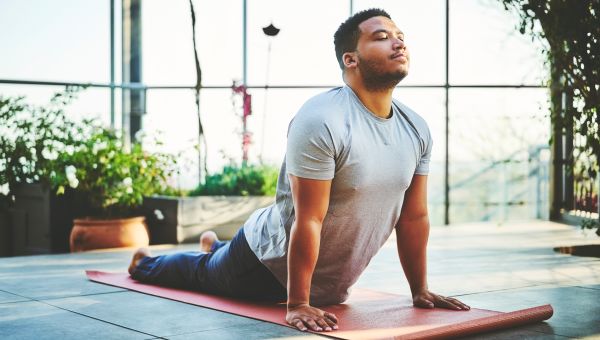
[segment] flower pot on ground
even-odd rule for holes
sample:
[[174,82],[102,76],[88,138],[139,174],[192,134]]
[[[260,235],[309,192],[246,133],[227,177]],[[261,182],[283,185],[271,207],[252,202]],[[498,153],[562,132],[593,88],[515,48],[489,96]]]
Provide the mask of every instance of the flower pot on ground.
[[223,167],[221,172],[207,176],[205,183],[189,193],[186,197],[166,196],[155,196],[145,198],[142,209],[146,217],[151,236],[151,244],[197,242],[201,233],[207,230],[214,230],[221,239],[231,239],[235,233],[255,210],[272,204],[275,200],[274,196],[276,187],[278,170],[273,167],[252,165],[239,167],[234,165]]
[[[8,202],[11,215],[9,219],[14,251],[28,253],[64,251],[69,249],[69,233],[75,216],[109,220],[135,216],[144,197],[163,191],[175,157],[159,153],[151,153],[142,148],[142,142],[137,142],[127,148],[122,144],[120,135],[114,130],[102,127],[96,120],[72,120],[65,115],[64,109],[74,98],[79,89],[68,87],[65,91],[55,95],[46,107],[37,107],[24,103],[23,98],[10,98],[0,97],[0,201]],[[34,194],[19,195],[19,191],[30,185],[39,185]],[[73,200],[68,204],[54,204],[62,200]]]
[[559,253],[573,255],[573,256],[592,257],[600,258],[600,244],[587,244],[583,245],[579,245],[569,246],[557,247],[553,248],[554,251]]
[[[107,128],[97,127],[84,141],[77,150],[69,154],[62,154],[55,163],[58,170],[52,178],[52,182],[59,192],[69,187],[88,200],[90,208],[87,214],[75,222],[76,227],[71,234],[71,251],[78,251],[102,248],[113,248],[131,246],[144,246],[149,244],[149,238],[140,209],[144,196],[148,196],[165,190],[174,162],[173,156],[160,153],[151,153],[144,150],[140,142],[133,143],[129,149],[124,148],[117,132]],[[125,220],[133,217],[133,220]]]
[[130,217],[132,218],[114,219],[75,219],[73,228],[70,235],[70,247],[71,251],[76,252],[98,249],[126,247],[139,247],[149,245],[149,237],[144,217]]

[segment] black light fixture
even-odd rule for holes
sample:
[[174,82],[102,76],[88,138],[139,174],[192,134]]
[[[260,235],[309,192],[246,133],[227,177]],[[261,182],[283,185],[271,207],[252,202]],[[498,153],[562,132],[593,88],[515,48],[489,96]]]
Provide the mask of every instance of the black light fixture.
[[280,29],[276,27],[271,23],[271,24],[267,26],[262,28],[263,31],[265,35],[270,36],[276,36],[280,31]]

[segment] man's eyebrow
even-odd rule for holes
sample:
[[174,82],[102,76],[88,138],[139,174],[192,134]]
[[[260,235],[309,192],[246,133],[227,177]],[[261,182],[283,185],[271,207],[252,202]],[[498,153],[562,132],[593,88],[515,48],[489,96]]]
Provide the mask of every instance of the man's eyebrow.
[[[381,33],[390,33],[392,32],[385,29],[377,29],[370,35],[375,35]],[[396,32],[399,36],[400,35],[404,36],[404,34],[401,30],[397,30]]]

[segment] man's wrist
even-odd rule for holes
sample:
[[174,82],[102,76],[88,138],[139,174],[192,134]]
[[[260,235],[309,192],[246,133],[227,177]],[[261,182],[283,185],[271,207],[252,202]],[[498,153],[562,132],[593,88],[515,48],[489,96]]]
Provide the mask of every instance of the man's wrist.
[[310,288],[301,288],[297,285],[292,285],[292,278],[288,278],[289,282],[287,289],[288,291],[287,303],[288,309],[303,305],[309,305],[310,301]]
[[428,291],[428,286],[426,285],[415,288],[411,288],[411,292],[413,297],[420,294]]
[[309,306],[309,302],[292,301],[288,301],[287,304],[287,308],[288,310],[296,308],[302,306]]

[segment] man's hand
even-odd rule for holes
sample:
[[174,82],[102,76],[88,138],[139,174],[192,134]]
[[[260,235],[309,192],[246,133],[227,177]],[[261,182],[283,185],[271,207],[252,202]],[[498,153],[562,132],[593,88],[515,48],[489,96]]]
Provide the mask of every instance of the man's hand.
[[329,331],[338,329],[337,322],[338,322],[337,317],[333,314],[319,309],[306,304],[301,304],[294,306],[288,306],[288,309],[286,317],[286,322],[291,325],[302,331],[309,329],[313,331]]
[[427,290],[424,290],[413,295],[413,304],[415,307],[426,308],[432,308],[436,307],[441,308],[456,310],[470,310],[469,306],[454,298],[441,296],[433,293]]

